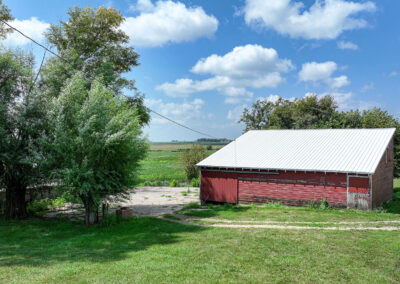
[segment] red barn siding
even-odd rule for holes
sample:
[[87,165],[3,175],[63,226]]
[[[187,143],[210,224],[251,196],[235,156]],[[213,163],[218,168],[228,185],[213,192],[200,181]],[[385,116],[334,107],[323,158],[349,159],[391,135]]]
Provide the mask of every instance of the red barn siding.
[[232,203],[237,203],[237,177],[235,173],[215,172],[209,172],[201,171],[201,199],[205,201],[225,202]]
[[393,161],[394,157],[393,148],[393,138],[388,146],[387,153],[385,152],[382,157],[378,166],[372,178],[372,207],[378,207],[383,203],[392,199],[393,195]]
[[275,172],[278,174],[272,174],[248,173],[214,172],[203,169],[201,175],[201,198],[205,201],[230,202],[235,203],[239,201],[250,202],[261,202],[278,201],[289,204],[300,204],[307,203],[311,201],[318,201],[325,199],[334,206],[342,207],[346,206],[347,198],[347,185],[346,174],[298,172]]
[[346,206],[347,195],[346,190],[346,176],[342,175],[318,173],[286,172],[280,172],[279,175],[270,176],[265,180],[253,181],[244,179],[239,181],[239,201],[252,202],[262,202],[279,201],[288,204],[299,205],[307,203],[311,201],[320,201],[325,198],[331,204],[338,207],[342,207]]

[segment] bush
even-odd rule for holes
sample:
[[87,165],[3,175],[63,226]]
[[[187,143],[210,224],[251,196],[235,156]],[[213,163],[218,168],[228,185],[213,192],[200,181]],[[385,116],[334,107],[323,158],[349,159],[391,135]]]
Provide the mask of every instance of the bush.
[[181,159],[187,179],[190,180],[194,178],[197,178],[199,174],[199,170],[196,166],[196,164],[202,160],[207,157],[206,148],[200,145],[194,145],[188,150],[184,151],[181,155]]
[[192,188],[193,187],[199,187],[200,185],[200,177],[196,178],[194,178],[192,179],[190,184]]
[[27,205],[27,211],[29,215],[36,216],[42,216],[46,214],[46,211],[51,204],[52,204],[51,200],[47,199],[42,199],[44,200],[37,200],[33,201],[33,203]]
[[170,186],[173,187],[177,187],[178,184],[176,180],[172,180],[170,183]]
[[327,209],[329,208],[329,204],[326,199],[322,199],[320,205],[319,204],[319,209],[324,209],[322,210]]
[[212,147],[213,146],[209,145],[205,148],[208,150],[212,150]]
[[66,199],[63,197],[57,197],[57,198],[52,200],[51,203],[51,207],[53,208],[57,208],[64,207],[66,202]]

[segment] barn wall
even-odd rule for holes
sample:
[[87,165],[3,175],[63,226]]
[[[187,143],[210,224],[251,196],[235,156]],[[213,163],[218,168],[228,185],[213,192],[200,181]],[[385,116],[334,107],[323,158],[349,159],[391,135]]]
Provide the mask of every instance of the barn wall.
[[345,207],[347,198],[346,183],[346,175],[342,174],[322,173],[286,172],[280,172],[275,176],[270,176],[265,180],[254,181],[243,178],[239,182],[239,200],[246,202],[263,202],[278,201],[286,204],[297,205],[301,205],[306,204],[312,201],[320,201],[325,198],[331,205],[338,207]]
[[207,201],[230,202],[235,203],[239,201],[246,202],[264,202],[277,201],[288,204],[297,205],[305,204],[311,201],[320,201],[325,198],[331,205],[344,208],[347,204],[347,183],[346,174],[298,172],[275,172],[278,174],[236,173],[214,172],[202,170],[201,180],[202,186],[202,192],[201,196],[202,200]]
[[237,203],[237,173],[214,172],[206,171],[201,171],[201,200],[206,201],[224,202],[233,203]]
[[383,203],[392,199],[393,195],[393,160],[394,156],[393,149],[393,138],[388,147],[387,154],[385,152],[380,161],[375,173],[372,178],[372,207],[378,207]]

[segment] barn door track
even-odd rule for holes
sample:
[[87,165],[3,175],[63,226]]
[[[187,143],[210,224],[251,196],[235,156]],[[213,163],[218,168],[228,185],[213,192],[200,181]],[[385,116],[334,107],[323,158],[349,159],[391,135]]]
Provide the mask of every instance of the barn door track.
[[265,220],[266,221],[242,220],[237,221],[220,219],[191,217],[184,215],[174,214],[167,216],[161,216],[158,218],[165,220],[182,224],[206,227],[236,228],[241,229],[272,229],[295,230],[316,230],[339,231],[349,231],[353,230],[360,231],[400,231],[400,220],[382,221],[358,221],[352,222],[348,221],[336,222],[324,222],[290,221],[284,222]]

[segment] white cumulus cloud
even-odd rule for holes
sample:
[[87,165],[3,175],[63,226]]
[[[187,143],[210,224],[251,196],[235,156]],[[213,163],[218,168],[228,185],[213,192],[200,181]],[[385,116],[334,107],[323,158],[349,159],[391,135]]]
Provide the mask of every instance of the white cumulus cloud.
[[[198,98],[191,101],[186,101],[182,103],[169,102],[165,102],[160,99],[145,99],[145,105],[153,109],[163,115],[167,117],[175,120],[181,123],[184,123],[192,119],[196,118],[200,118],[203,116],[202,109],[204,105],[204,101]],[[166,119],[160,117],[154,116],[152,119],[152,123],[160,124],[169,123]]]
[[128,34],[133,45],[138,46],[145,46],[149,47],[160,46],[169,43],[175,43],[191,41],[201,37],[212,37],[218,29],[218,21],[214,16],[206,14],[202,7],[187,7],[184,3],[169,1],[158,1],[153,4],[150,0],[138,0],[137,4],[130,8],[140,13],[135,17],[126,17],[126,21],[122,24],[122,30]]
[[239,120],[242,115],[245,108],[247,108],[247,105],[243,104],[245,105],[240,105],[228,111],[227,118],[229,120],[235,121],[235,122],[239,121]]
[[343,75],[336,77],[332,77],[332,75],[338,68],[336,63],[332,61],[328,61],[320,63],[316,62],[308,62],[303,64],[301,69],[299,73],[299,80],[306,82],[311,82],[315,83],[319,81],[325,82],[331,89],[337,89],[341,88],[350,84],[347,76]]
[[248,45],[235,47],[232,51],[222,56],[214,54],[206,58],[202,58],[192,67],[191,72],[197,74],[212,76],[203,80],[194,80],[187,78],[178,79],[171,83],[165,83],[156,87],[157,90],[161,90],[171,97],[186,97],[193,93],[215,90],[226,97],[225,103],[234,104],[250,100],[254,93],[247,89],[252,88],[256,89],[266,87],[273,88],[285,81],[281,74],[286,73],[294,69],[294,67],[290,60],[279,58],[278,54],[274,48],[265,48],[259,45]]
[[[41,43],[44,39],[44,32],[49,28],[50,24],[39,20],[35,17],[31,18],[26,20],[20,20],[16,19],[11,22],[10,21],[10,25],[21,31],[28,36]],[[32,42],[15,31],[10,34],[7,37],[3,42],[5,45],[14,46],[22,46]]]
[[337,44],[338,48],[341,49],[358,50],[358,45],[355,44],[355,43],[347,41],[339,41]]
[[266,28],[273,29],[282,34],[288,35],[295,38],[316,39],[334,39],[347,30],[359,29],[367,26],[367,21],[359,16],[361,12],[373,12],[377,9],[373,2],[356,2],[341,0],[316,0],[308,10],[302,2],[289,0],[247,0],[243,11],[245,20],[248,25],[257,25]]

